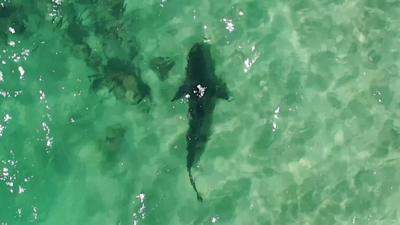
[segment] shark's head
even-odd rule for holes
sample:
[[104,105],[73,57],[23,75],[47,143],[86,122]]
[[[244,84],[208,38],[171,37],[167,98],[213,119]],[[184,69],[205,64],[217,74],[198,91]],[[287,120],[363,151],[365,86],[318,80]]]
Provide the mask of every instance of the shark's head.
[[198,43],[194,44],[189,53],[188,58],[188,75],[192,79],[196,80],[203,79],[207,79],[208,77],[213,75],[214,71],[214,64],[211,56],[210,45],[206,43]]

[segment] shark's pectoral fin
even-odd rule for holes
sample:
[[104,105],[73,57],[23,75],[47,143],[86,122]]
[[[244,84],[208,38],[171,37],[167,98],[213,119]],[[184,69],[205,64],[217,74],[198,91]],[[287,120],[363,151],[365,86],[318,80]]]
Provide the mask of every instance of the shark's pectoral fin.
[[230,100],[230,96],[229,91],[227,87],[226,83],[222,82],[224,81],[219,81],[217,84],[216,90],[216,94],[217,98],[220,98],[226,100]]
[[188,86],[184,84],[185,85],[180,86],[174,97],[171,101],[174,101],[181,98],[185,97],[185,95],[189,93],[189,89],[190,89]]

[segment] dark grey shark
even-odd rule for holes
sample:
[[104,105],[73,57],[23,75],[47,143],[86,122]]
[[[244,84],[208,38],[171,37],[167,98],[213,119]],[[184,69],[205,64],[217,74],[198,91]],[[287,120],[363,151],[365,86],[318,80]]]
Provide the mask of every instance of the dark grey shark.
[[210,50],[210,45],[205,43],[195,43],[191,49],[188,56],[188,63],[186,69],[186,78],[182,86],[180,87],[172,101],[182,98],[187,99],[189,106],[188,112],[189,128],[186,135],[187,147],[187,168],[191,184],[196,192],[198,201],[202,201],[202,198],[196,187],[194,179],[190,170],[199,159],[201,155],[204,151],[208,140],[211,134],[212,117],[218,97],[219,98],[227,100],[229,99],[228,91],[225,83],[218,79],[215,74],[214,63]]

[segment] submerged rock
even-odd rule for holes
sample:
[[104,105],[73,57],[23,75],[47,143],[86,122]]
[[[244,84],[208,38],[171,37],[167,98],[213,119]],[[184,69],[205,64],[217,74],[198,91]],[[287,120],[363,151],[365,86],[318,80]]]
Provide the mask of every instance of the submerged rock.
[[[83,59],[88,66],[99,74],[89,77],[91,82],[90,89],[97,94],[106,98],[114,96],[116,99],[125,101],[132,104],[136,104],[142,101],[146,97],[150,97],[150,87],[141,79],[140,72],[135,66],[134,59],[138,54],[138,43],[131,33],[127,32],[133,28],[126,25],[121,18],[125,10],[125,0],[107,0],[100,3],[100,1],[91,7],[82,9],[79,5],[73,4],[67,4],[62,8],[65,15],[65,22],[62,26],[66,35],[72,43],[72,50],[78,58]],[[156,63],[163,76],[172,68],[171,63],[167,58],[163,58],[160,62]],[[85,0],[83,4],[91,4],[96,1],[90,0]]]
[[7,42],[10,33],[20,35],[26,33],[26,25],[25,23],[27,19],[25,9],[20,6],[16,5],[12,5],[1,3],[5,5],[0,5],[0,33],[1,31],[0,40],[6,42]]
[[68,24],[67,31],[66,29],[67,34],[74,44],[83,44],[87,43],[85,41],[89,35],[89,32],[83,27],[82,22],[80,18],[75,18]]
[[136,104],[138,103],[146,97],[148,93],[146,93],[143,85],[145,85],[144,83],[140,81],[138,77],[134,75],[121,73],[117,73],[112,75],[111,74],[110,80],[111,78],[112,85],[111,89],[118,100],[119,99],[123,99],[129,102],[130,103]]
[[127,61],[122,60],[124,59],[114,58],[112,58],[108,60],[106,66],[104,67],[104,71],[108,74],[123,73],[128,74],[133,73],[135,72],[135,68],[133,64]]
[[115,17],[116,18],[120,18],[122,16],[126,9],[126,5],[124,0],[111,0],[110,2],[109,0],[110,6],[109,4],[110,8],[111,15]]
[[93,75],[89,76],[89,80],[91,81],[90,90],[96,92],[103,88],[107,86],[107,84],[104,75],[98,74]]
[[102,156],[100,168],[102,173],[111,175],[116,176],[124,174],[126,171],[125,167],[120,167],[121,163],[125,161],[127,150],[125,147],[125,141],[127,129],[123,124],[118,123],[111,125],[107,126],[103,134],[104,136],[98,140],[97,145],[101,155]]
[[0,32],[0,46],[5,45],[7,45],[8,37],[6,33],[4,32]]
[[117,98],[124,99],[131,103],[135,104],[140,102],[146,97],[150,97],[150,88],[141,78],[138,74],[139,73],[133,64],[116,58],[114,58],[109,60],[104,70],[108,74],[107,78],[112,82],[112,87],[113,91]]
[[111,126],[107,127],[106,132],[105,138],[104,138],[103,142],[105,149],[109,152],[115,152],[119,150],[125,134],[126,132],[126,128],[125,128],[121,125],[113,125],[115,126]]
[[164,80],[168,78],[169,72],[173,67],[175,64],[175,62],[169,57],[156,57],[152,59],[151,59],[149,63],[150,64],[150,68],[158,75],[159,79],[163,81]]
[[[117,99],[123,99],[127,90],[127,89],[124,85],[126,79],[129,79],[128,76],[130,77],[130,76],[134,77],[132,75],[121,73],[114,73],[116,74],[111,74],[108,79],[110,83],[110,89],[114,94]],[[131,92],[132,91],[138,90],[137,89],[136,85],[135,87],[130,87],[132,88]]]
[[106,90],[113,95],[116,99],[120,100],[125,101],[131,104],[137,104],[141,102],[145,97],[150,97],[150,89],[139,77],[132,74],[120,73],[114,73],[110,75],[106,76],[102,75],[93,75],[89,77],[91,80],[91,84],[90,89],[96,93],[100,95]]
[[0,19],[6,19],[10,17],[16,13],[17,13],[17,9],[13,6],[7,5],[3,6],[0,6]]

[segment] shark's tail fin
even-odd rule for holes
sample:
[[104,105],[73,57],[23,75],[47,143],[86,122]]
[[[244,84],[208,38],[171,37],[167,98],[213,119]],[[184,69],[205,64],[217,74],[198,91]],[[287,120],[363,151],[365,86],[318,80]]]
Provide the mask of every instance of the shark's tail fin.
[[197,198],[201,203],[203,200],[203,199],[199,192],[198,191],[196,187],[196,185],[193,177],[191,172],[191,168],[189,167],[187,168],[191,184],[195,191],[197,196]]

